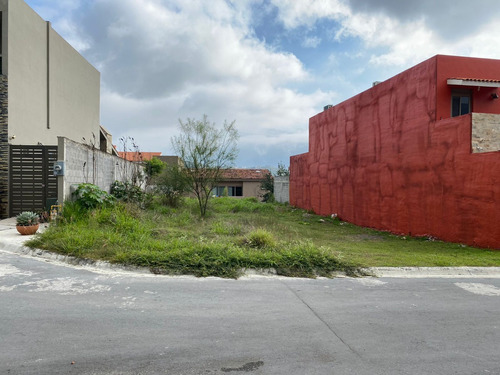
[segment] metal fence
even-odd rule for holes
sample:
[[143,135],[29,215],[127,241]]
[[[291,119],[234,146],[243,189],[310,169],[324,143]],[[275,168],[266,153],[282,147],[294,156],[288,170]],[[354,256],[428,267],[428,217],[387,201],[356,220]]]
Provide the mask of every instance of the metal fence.
[[53,166],[55,161],[57,161],[57,146],[18,146],[10,145],[9,156],[9,215],[12,217],[24,211],[33,211],[37,212],[47,210],[48,206],[55,203],[57,199],[57,177],[53,175]]

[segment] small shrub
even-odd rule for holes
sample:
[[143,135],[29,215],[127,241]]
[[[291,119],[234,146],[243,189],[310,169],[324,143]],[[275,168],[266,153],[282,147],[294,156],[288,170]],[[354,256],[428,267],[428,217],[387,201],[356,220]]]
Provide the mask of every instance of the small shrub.
[[182,201],[182,194],[181,192],[176,190],[170,186],[159,186],[156,188],[156,192],[160,197],[160,199],[161,203],[167,206],[175,208],[180,206]]
[[29,211],[24,211],[16,217],[16,224],[19,226],[28,226],[35,225],[39,223],[39,217],[37,213]]
[[274,194],[271,192],[267,192],[263,197],[263,202],[268,203],[275,203],[276,201]]
[[117,199],[125,202],[142,203],[145,197],[145,194],[140,187],[128,182],[114,181],[110,189],[111,194]]
[[78,185],[78,187],[73,194],[76,199],[75,200],[78,205],[87,210],[96,208],[100,206],[105,206],[113,204],[115,200],[113,196],[102,190],[98,186],[88,183],[83,183]]
[[263,196],[263,200],[264,202],[268,202],[271,196],[273,196],[274,190],[274,179],[272,175],[273,174],[267,173],[262,181],[260,186],[261,190],[265,191],[265,193]]
[[255,248],[272,248],[276,246],[276,241],[271,233],[263,229],[258,229],[249,233],[243,241],[244,245]]

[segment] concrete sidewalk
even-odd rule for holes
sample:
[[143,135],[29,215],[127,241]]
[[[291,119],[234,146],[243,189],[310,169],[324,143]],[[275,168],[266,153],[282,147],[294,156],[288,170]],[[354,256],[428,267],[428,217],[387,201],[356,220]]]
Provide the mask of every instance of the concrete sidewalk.
[[[20,250],[24,247],[23,245],[25,241],[29,240],[32,236],[24,236],[19,234],[16,229],[16,218],[14,217],[12,218],[0,220],[0,247],[4,248],[9,247]],[[44,223],[40,224],[38,232],[42,232],[50,224]]]
[[[500,267],[374,267],[366,270],[372,275],[378,277],[411,278],[500,278]],[[68,256],[56,254],[47,251],[32,249],[24,246],[24,243],[32,237],[20,235],[15,228],[16,224],[15,218],[0,220],[0,249],[15,253],[32,256],[37,258],[48,259],[69,264],[95,268],[114,269],[129,272],[135,268],[128,267],[121,267],[117,265],[111,265],[106,262],[97,262],[90,264],[89,261]],[[269,274],[270,272],[260,273],[250,269],[246,274],[247,277],[276,277]],[[48,223],[40,224],[39,233],[46,229],[49,225]],[[149,272],[147,269],[141,268],[135,269],[139,273]]]

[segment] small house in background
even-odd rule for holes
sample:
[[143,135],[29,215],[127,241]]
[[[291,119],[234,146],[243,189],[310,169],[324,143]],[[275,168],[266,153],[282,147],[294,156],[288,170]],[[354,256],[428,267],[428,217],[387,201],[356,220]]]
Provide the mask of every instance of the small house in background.
[[290,157],[290,204],[310,210],[322,215],[336,214],[344,220],[363,226],[404,234],[435,237],[449,241],[500,249],[500,60],[437,55],[333,107],[329,107],[309,120],[309,152]]
[[267,174],[270,174],[270,171],[266,169],[227,169],[222,171],[222,180],[213,191],[216,196],[224,196],[224,189],[227,188],[227,195],[231,197],[255,197],[260,199],[264,192],[261,188],[261,184]]

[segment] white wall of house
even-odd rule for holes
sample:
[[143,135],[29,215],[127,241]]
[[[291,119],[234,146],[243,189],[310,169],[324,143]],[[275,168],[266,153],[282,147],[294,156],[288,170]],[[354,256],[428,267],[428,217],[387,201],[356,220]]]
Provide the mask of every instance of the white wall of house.
[[97,148],[99,144],[100,104],[100,73],[53,29],[49,23],[45,21],[22,0],[0,0],[0,10],[3,16],[2,41],[3,72],[8,78],[8,129],[9,143],[14,144],[27,145],[41,143],[45,145],[57,145],[57,136],[63,136],[81,143],[83,137],[89,142],[95,133]]

